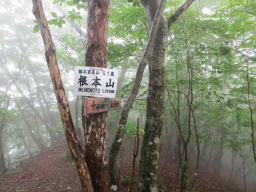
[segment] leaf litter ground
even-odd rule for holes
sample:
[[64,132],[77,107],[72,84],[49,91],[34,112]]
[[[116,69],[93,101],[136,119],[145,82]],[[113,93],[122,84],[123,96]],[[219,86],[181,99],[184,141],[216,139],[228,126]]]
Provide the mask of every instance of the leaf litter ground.
[[[60,142],[35,156],[23,161],[15,170],[19,170],[11,174],[3,176],[0,176],[0,192],[79,192],[81,188],[79,178],[76,169],[72,164],[72,159],[69,154],[67,146],[64,142]],[[206,170],[199,175],[196,184],[197,188],[196,192],[242,192],[243,185],[236,183],[231,183],[224,179],[219,177],[217,178],[212,177]],[[176,177],[176,168],[170,163],[160,162],[160,174],[163,185],[167,192],[174,192],[176,187],[179,185],[179,181]],[[121,181],[121,191],[125,192],[128,191],[130,185],[128,180],[131,170],[131,155],[127,153],[129,156],[123,158],[122,162],[126,162],[127,163],[122,165],[121,174],[122,172]],[[253,190],[247,189],[248,192],[253,192]]]

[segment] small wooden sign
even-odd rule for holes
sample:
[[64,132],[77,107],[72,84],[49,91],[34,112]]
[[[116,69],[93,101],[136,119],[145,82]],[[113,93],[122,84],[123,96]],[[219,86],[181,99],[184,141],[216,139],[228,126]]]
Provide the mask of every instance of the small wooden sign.
[[80,96],[98,97],[103,98],[115,98],[116,94],[117,87],[118,71],[117,69],[102,68],[83,66],[77,66],[76,68],[75,66],[74,76],[75,74],[74,83],[74,91],[75,95]]
[[119,109],[121,106],[121,99],[119,98],[86,98],[86,110],[87,114],[99,113],[102,112],[108,111],[115,110]]

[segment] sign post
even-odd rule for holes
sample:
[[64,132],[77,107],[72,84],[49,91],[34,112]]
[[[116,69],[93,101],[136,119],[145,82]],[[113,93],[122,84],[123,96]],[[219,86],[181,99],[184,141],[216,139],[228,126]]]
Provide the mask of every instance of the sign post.
[[92,114],[104,112],[119,109],[121,106],[121,99],[115,98],[116,94],[117,86],[118,71],[115,69],[102,68],[83,66],[77,66],[74,73],[75,77],[74,79],[75,83],[74,89],[75,95],[80,96],[86,96],[86,114]]
[[117,84],[118,72],[116,69],[101,68],[93,67],[81,66],[77,66],[79,67],[75,67],[75,85],[74,87],[75,95],[79,96],[96,97],[111,98],[115,98],[117,88]]

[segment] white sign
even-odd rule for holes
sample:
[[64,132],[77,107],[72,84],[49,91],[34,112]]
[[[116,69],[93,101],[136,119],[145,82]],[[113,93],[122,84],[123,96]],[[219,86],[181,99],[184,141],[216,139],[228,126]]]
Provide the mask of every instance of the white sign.
[[94,67],[80,66],[76,66],[75,69],[75,76],[74,80],[75,82],[74,87],[75,91],[75,95],[80,96],[100,97],[111,98],[115,98],[116,94],[117,85],[118,71],[117,69],[101,68]]

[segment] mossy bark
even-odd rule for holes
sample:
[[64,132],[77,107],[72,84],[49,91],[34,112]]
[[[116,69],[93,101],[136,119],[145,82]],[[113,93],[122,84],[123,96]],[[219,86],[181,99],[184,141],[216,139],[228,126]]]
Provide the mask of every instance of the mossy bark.
[[[164,69],[165,51],[165,41],[167,34],[168,29],[179,17],[195,0],[188,0],[169,18],[167,22],[162,15],[161,19],[160,24],[158,28],[156,37],[150,57],[149,62],[149,81],[147,103],[145,130],[142,147],[139,178],[139,192],[158,192],[158,163],[160,147],[160,141],[164,118],[163,117],[164,113],[165,79]],[[155,16],[157,12],[157,7],[159,7],[159,1],[151,0],[140,0],[145,10],[147,16],[149,27],[151,27],[153,23]]]
[[122,130],[123,126],[127,123],[127,120],[129,112],[138,93],[142,79],[144,70],[149,59],[151,59],[150,56],[152,52],[155,42],[155,40],[158,34],[158,28],[160,23],[163,18],[162,17],[163,10],[166,2],[166,0],[162,0],[160,4],[161,6],[156,7],[155,14],[151,19],[150,23],[150,29],[151,29],[147,44],[137,69],[133,86],[129,96],[122,110],[121,115],[119,120],[119,124],[118,128],[117,133],[111,147],[110,154],[110,177],[111,185],[117,186],[118,184],[118,178],[119,178],[117,170],[117,159],[120,149],[122,142],[123,137],[124,135],[124,131]]
[[165,88],[164,67],[165,53],[164,42],[166,34],[167,28],[167,22],[162,18],[157,34],[157,36],[149,62],[149,81],[147,101],[146,119],[145,128],[145,132],[143,140],[141,156],[140,169],[140,181],[139,188],[141,192],[158,192],[158,163],[160,147],[160,143],[161,133],[163,125],[164,103]]

